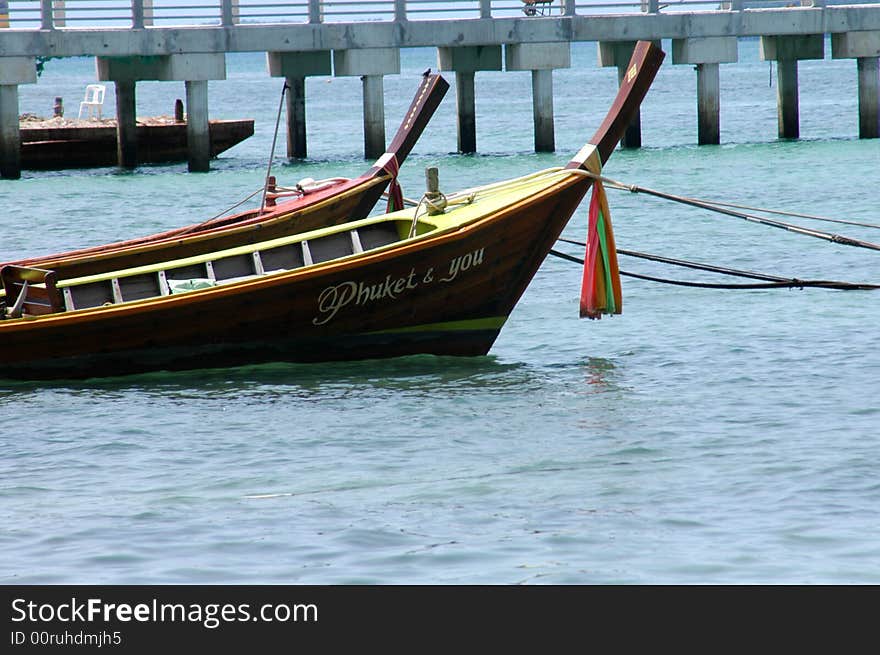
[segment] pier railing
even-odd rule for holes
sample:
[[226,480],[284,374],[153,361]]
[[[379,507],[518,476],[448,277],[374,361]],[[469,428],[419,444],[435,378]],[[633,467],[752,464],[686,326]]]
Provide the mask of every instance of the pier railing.
[[[792,6],[821,6],[843,4],[840,0],[727,0],[537,0],[383,0],[0,0],[0,27],[15,29],[147,28],[160,27],[259,25],[294,23],[383,22],[455,19],[580,16],[643,13],[724,12]],[[848,0],[846,5],[879,5],[880,0]]]

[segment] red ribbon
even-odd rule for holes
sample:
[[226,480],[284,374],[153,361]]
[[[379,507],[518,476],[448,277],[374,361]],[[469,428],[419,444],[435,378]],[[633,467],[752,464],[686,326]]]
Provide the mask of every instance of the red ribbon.
[[398,181],[399,165],[395,155],[392,154],[390,158],[384,164],[383,169],[392,176],[388,191],[389,196],[386,213],[400,210],[404,208],[404,201],[402,189]]

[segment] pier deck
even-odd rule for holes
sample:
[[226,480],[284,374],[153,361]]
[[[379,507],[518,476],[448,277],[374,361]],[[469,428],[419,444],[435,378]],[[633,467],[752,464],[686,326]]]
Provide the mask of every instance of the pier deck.
[[[365,156],[372,157],[384,148],[384,134],[376,133],[384,120],[381,77],[400,73],[400,48],[437,47],[439,70],[455,71],[461,151],[476,150],[476,128],[473,116],[475,73],[487,70],[532,70],[536,150],[553,150],[552,70],[570,67],[570,42],[599,42],[599,65],[617,67],[620,76],[635,40],[672,40],[672,64],[692,64],[697,72],[698,143],[718,143],[718,64],[737,62],[737,38],[760,37],[762,59],[777,62],[779,85],[779,134],[782,139],[798,137],[797,61],[825,58],[825,41],[830,35],[833,58],[852,58],[857,63],[860,137],[878,138],[878,61],[880,57],[880,0],[834,0],[701,2],[696,0],[579,1],[557,0],[531,15],[521,0],[384,0],[353,2],[337,0],[292,0],[269,6],[245,0],[177,0],[157,6],[150,0],[121,0],[96,6],[94,0],[0,0],[0,176],[18,177],[18,84],[36,83],[35,65],[41,58],[97,55],[98,79],[115,83],[121,166],[131,165],[135,106],[135,84],[142,80],[185,81],[189,116],[190,170],[207,170],[208,80],[225,79],[226,52],[266,52],[269,75],[287,78],[293,94],[288,104],[288,133],[304,135],[305,103],[303,79],[318,75],[357,76],[363,78]],[[624,146],[639,146],[640,136],[637,121],[624,139]],[[300,139],[290,156],[306,156],[305,143]]]

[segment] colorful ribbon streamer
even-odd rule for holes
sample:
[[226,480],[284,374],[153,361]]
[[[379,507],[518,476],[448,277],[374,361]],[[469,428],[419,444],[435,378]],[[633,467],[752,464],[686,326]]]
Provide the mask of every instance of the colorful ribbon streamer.
[[622,295],[617,256],[607,198],[601,181],[597,179],[594,184],[590,203],[583,276],[580,303],[580,318],[600,319],[603,314],[620,314],[622,310]]

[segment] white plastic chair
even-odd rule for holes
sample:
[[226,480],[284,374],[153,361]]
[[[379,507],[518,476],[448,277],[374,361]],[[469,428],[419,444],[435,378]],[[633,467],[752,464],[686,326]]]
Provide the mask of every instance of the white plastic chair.
[[84,99],[80,104],[78,118],[82,118],[83,111],[86,110],[87,118],[92,118],[94,113],[97,120],[101,120],[101,113],[106,89],[105,85],[93,84],[95,85],[87,85]]

